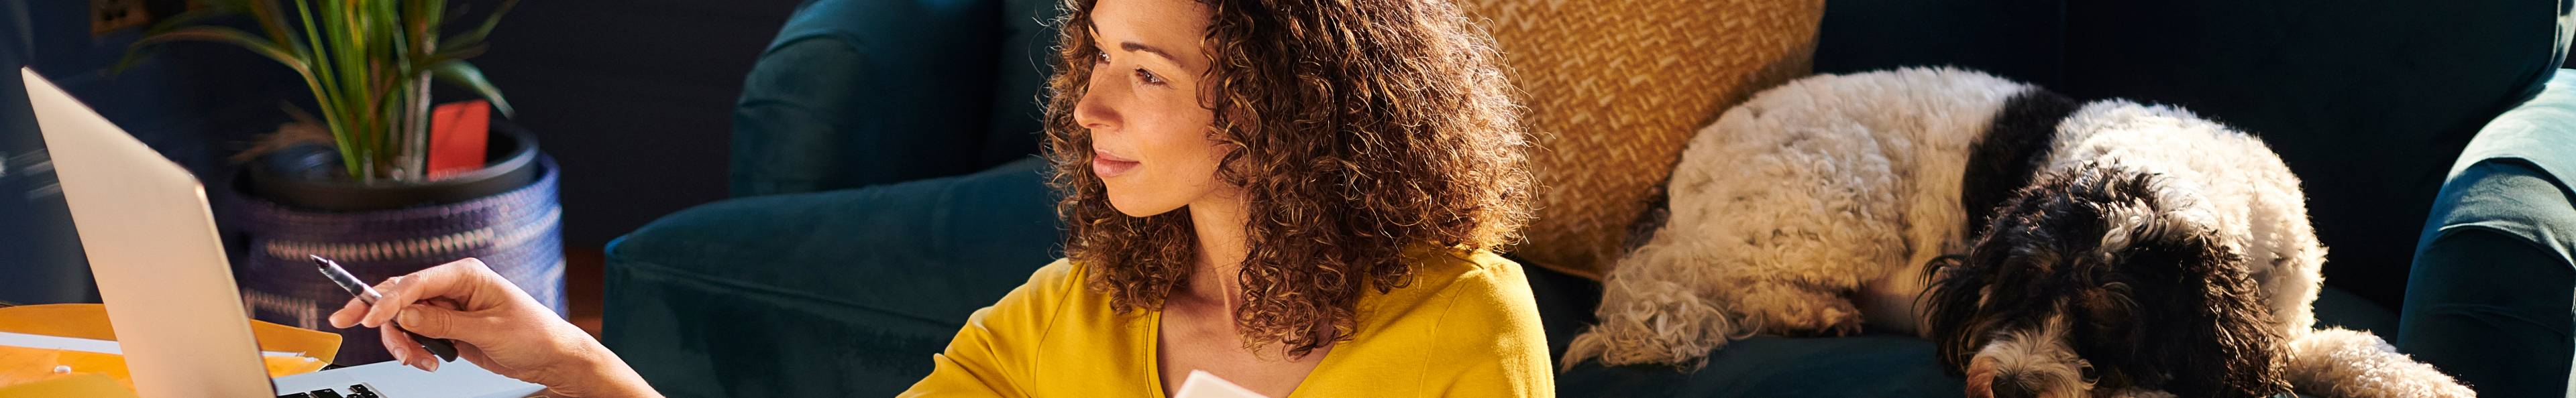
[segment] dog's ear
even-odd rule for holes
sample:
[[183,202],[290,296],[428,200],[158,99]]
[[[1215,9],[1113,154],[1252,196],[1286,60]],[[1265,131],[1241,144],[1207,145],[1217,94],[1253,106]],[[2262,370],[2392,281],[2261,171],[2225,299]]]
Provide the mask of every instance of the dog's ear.
[[2162,373],[2163,390],[2183,396],[2232,397],[2267,397],[2290,392],[2278,360],[2283,343],[2270,314],[2236,244],[2195,214],[2183,197],[2171,187],[2154,184],[2152,176],[2139,175],[2128,185],[2157,191],[2135,211],[2104,211],[2104,240],[2103,253],[2117,263],[2113,272],[2130,274],[2123,279],[2138,281],[2133,299],[2138,300],[2145,317],[2145,343],[2133,353],[2143,367],[2129,372],[2134,377]]
[[[2014,262],[2053,261],[2057,258],[2059,232],[2051,228],[2061,216],[2075,209],[2064,189],[2067,175],[2045,174],[2034,178],[2033,184],[2013,190],[1991,209],[1972,209],[1971,219],[1987,219],[1980,229],[1971,231],[1966,254],[1940,256],[1926,266],[1928,286],[1917,299],[1925,333],[1936,345],[1936,354],[1946,372],[1954,376],[1963,376],[1972,358],[1986,343],[1987,335],[2001,320],[1988,312],[1988,296],[1996,287],[1996,283],[2009,280],[2014,266],[2028,266]],[[1974,211],[1993,211],[1992,215],[1973,214]]]
[[1927,267],[1932,283],[1917,299],[1927,334],[1936,345],[1936,354],[1945,372],[1953,376],[1964,376],[1964,370],[1981,343],[1977,337],[1983,332],[1974,324],[1988,284],[1990,267],[1970,266],[1966,256],[1950,255],[1936,258]]
[[2068,205],[2057,184],[2044,183],[2016,190],[1993,209],[1992,220],[1970,237],[1967,254],[1940,256],[1925,267],[1930,283],[1917,300],[1925,332],[1936,345],[1936,353],[1946,373],[1962,377],[1972,357],[1986,344],[1987,334],[1999,320],[1987,313],[1988,296],[2007,273],[2016,261],[2048,261],[2034,258],[2056,259],[2055,232],[2046,227]]

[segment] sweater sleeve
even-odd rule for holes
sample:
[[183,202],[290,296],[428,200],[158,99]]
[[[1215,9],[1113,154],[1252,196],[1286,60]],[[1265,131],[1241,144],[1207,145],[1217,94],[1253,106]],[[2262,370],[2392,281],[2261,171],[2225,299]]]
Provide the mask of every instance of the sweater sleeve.
[[1055,313],[1068,293],[1067,289],[1079,289],[1081,282],[1068,261],[1059,260],[1034,273],[1028,282],[1012,291],[993,305],[975,311],[944,351],[933,355],[934,371],[898,397],[1027,397],[1028,371],[1039,344],[1053,325]]
[[1436,330],[1432,357],[1449,366],[1437,366],[1425,375],[1425,391],[1444,397],[1553,397],[1555,392],[1544,332],[1539,321],[1534,298],[1519,267],[1507,260],[1483,259],[1479,270],[1463,277],[1449,289],[1452,294]]

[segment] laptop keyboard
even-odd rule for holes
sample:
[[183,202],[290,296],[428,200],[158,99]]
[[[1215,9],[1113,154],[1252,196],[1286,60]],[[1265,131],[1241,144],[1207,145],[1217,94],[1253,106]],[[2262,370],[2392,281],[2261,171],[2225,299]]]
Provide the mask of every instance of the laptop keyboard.
[[278,395],[277,398],[382,398],[371,386],[363,383],[350,385],[343,389],[331,389],[315,390],[307,392],[282,395]]

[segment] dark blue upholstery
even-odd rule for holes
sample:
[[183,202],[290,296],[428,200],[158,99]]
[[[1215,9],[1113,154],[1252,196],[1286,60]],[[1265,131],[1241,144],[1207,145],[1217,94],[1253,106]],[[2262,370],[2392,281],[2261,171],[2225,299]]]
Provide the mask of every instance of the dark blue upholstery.
[[604,342],[668,397],[803,397],[892,395],[932,370],[929,356],[942,349],[974,309],[990,304],[1052,260],[1058,230],[1037,160],[1031,158],[970,175],[832,191],[739,198],[691,208],[656,221],[610,244]]

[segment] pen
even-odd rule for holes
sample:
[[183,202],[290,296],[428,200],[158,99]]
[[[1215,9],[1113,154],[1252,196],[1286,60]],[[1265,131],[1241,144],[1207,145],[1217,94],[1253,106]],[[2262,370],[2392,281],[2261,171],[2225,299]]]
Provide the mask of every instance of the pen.
[[[378,292],[349,273],[335,262],[318,256],[309,256],[315,262],[317,269],[333,282],[362,301],[372,306],[382,297]],[[405,330],[406,334],[414,341],[443,361],[453,361],[457,354],[452,342],[445,339],[430,338]],[[400,328],[388,320],[388,327]]]

